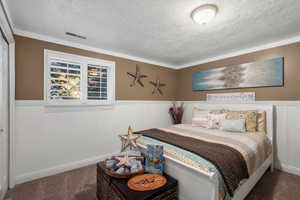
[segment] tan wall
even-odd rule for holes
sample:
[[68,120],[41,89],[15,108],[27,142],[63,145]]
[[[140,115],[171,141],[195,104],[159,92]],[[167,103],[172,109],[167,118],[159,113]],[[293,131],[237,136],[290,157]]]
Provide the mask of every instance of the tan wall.
[[[116,100],[175,100],[176,96],[176,77],[177,71],[172,69],[162,67],[112,56],[106,55],[65,46],[47,42],[37,40],[19,36],[15,36],[16,46],[16,100],[39,100],[43,99],[43,71],[44,67],[43,63],[44,55],[44,49],[47,49],[85,56],[109,60],[116,62]],[[138,64],[142,73],[148,75],[148,78],[144,78],[145,89],[139,86],[131,87],[129,86],[132,79],[127,74],[127,72],[135,72],[135,65]],[[156,94],[154,95],[151,94],[153,86],[149,84],[149,81],[154,80],[157,75],[166,86],[162,88],[164,95],[160,96]]]
[[[300,100],[300,43],[283,46],[235,57],[221,60],[186,68],[180,70],[176,70],[112,56],[97,53],[56,44],[37,40],[19,36],[15,36],[16,44],[16,100],[38,100],[43,99],[43,50],[47,49],[59,51],[91,57],[109,60],[116,62],[116,100],[176,100],[180,101],[197,100],[206,100],[206,93],[242,92],[255,91],[257,100]],[[284,56],[284,87],[278,87],[252,88],[242,89],[238,89],[207,91],[192,91],[192,74],[197,71],[205,70],[219,67],[230,66],[250,62],[274,58],[280,56]],[[132,79],[128,76],[126,72],[134,72],[136,63],[140,66],[142,73],[148,75],[148,78],[144,79],[145,88],[137,86],[133,87],[129,86]],[[155,79],[157,75],[167,86],[163,88],[164,95],[162,96],[151,94],[153,88],[148,81]]]
[[[300,43],[296,43],[289,45],[283,46],[261,51],[230,58],[190,67],[179,70],[178,75],[178,80],[177,84],[178,88],[177,95],[177,100],[181,101],[185,100],[186,101],[205,100],[207,92],[208,93],[241,92],[250,92],[254,91],[256,94],[256,100],[300,100]],[[284,56],[284,86],[282,87],[249,88],[245,89],[238,89],[207,91],[192,91],[192,75],[194,72],[227,66],[233,66],[239,64],[274,58],[280,56]]]

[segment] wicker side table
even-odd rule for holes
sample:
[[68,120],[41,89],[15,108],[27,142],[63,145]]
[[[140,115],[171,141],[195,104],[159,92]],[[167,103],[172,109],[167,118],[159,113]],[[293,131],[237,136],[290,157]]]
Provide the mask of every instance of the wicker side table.
[[178,186],[177,181],[173,178],[165,174],[165,176],[167,179],[167,184],[164,186],[158,189],[150,191],[142,192],[135,191],[131,190],[127,187],[127,179],[119,179],[113,178],[109,176],[105,173],[101,164],[97,164],[97,194],[98,200],[178,200]]

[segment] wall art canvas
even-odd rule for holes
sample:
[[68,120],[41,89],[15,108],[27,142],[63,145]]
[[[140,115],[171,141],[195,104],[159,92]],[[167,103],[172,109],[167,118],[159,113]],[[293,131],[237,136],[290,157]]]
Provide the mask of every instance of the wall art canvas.
[[146,159],[145,164],[145,171],[149,173],[160,174],[162,175],[164,170],[164,165],[163,150],[163,146],[159,145],[147,145]]
[[228,89],[243,88],[264,87],[279,86],[283,86],[284,82],[284,58],[282,57],[272,59],[268,60],[242,64],[235,66],[223,67],[210,70],[197,72],[193,74],[192,81],[192,90],[205,90]]

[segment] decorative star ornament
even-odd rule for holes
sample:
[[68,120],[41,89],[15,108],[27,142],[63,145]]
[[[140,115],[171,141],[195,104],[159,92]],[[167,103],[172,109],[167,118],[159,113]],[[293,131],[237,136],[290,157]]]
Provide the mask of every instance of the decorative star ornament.
[[154,86],[154,88],[152,92],[152,94],[154,94],[158,92],[161,94],[159,95],[163,95],[163,93],[161,89],[159,88],[166,86],[166,84],[162,83],[161,83],[159,79],[156,79],[155,83],[154,81],[150,81],[150,84]]
[[136,71],[135,73],[127,72],[128,75],[134,78],[133,79],[133,80],[131,84],[130,83],[130,87],[132,87],[136,85],[136,83],[137,83],[143,87],[144,87],[144,85],[141,79],[144,78],[148,77],[147,76],[142,74],[141,73],[139,68],[137,64],[136,66]]
[[128,132],[127,134],[120,134],[119,136],[121,140],[122,144],[121,152],[122,152],[129,147],[131,149],[137,149],[138,147],[137,143],[137,139],[143,135],[139,134],[133,134],[132,131],[131,127],[129,125]]

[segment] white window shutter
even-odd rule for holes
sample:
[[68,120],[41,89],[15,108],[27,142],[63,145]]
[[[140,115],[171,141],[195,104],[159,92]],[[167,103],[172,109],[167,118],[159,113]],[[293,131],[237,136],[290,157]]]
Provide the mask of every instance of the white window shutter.
[[88,75],[87,84],[87,99],[90,100],[108,100],[108,67],[104,66],[88,64],[87,77]]

